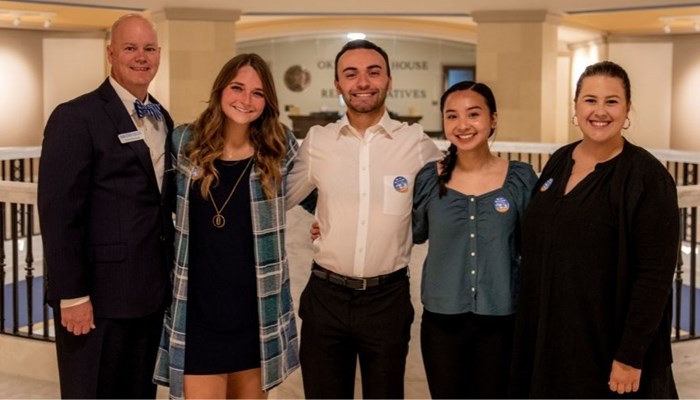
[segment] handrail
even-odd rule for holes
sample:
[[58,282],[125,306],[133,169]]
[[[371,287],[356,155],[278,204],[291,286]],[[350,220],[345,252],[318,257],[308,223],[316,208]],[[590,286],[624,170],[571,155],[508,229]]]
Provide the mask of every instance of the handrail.
[[27,204],[36,205],[37,201],[37,190],[38,184],[31,182],[23,182],[0,180],[0,202],[9,203]]
[[[552,143],[528,142],[494,141],[491,145],[492,151],[499,152],[550,154],[566,144]],[[700,152],[650,148],[647,150],[661,160],[671,162],[680,162],[700,164]],[[9,160],[33,158],[40,158],[41,146],[27,146],[25,147],[0,147],[0,160]],[[442,139],[434,139],[439,148],[446,149],[449,145],[449,141]]]
[[[495,152],[508,153],[523,153],[546,154],[551,154],[566,144],[530,142],[518,142],[494,141],[490,146],[491,150]],[[650,153],[663,162],[674,162],[683,163],[700,164],[700,152],[675,150],[671,149],[662,149],[646,148]],[[440,149],[446,150],[450,144],[449,141],[442,139],[433,139]]]
[[[0,180],[0,202],[36,205],[37,188],[39,184],[31,182],[18,182],[14,181]],[[700,207],[700,185],[687,185],[685,186],[677,186],[678,196],[679,208],[683,208]]]
[[685,208],[700,207],[700,185],[689,185],[685,186],[677,186],[679,208]]
[[24,159],[39,158],[41,153],[41,146],[29,146],[25,147],[0,147],[0,160],[15,160]]

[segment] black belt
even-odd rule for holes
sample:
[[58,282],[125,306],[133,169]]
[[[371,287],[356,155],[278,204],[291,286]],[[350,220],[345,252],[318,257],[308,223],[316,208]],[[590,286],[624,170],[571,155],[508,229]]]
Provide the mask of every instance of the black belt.
[[408,273],[408,267],[404,267],[391,273],[374,277],[366,278],[361,278],[349,277],[332,272],[322,267],[315,262],[313,262],[312,269],[312,274],[321,279],[337,285],[355,290],[364,290],[390,283],[400,280],[406,277]]

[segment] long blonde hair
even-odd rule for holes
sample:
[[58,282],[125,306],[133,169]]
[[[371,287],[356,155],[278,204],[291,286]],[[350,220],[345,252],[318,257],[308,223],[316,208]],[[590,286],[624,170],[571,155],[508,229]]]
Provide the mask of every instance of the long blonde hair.
[[207,107],[192,125],[193,131],[193,139],[187,149],[187,155],[193,167],[197,167],[202,172],[193,178],[193,182],[201,179],[201,195],[207,197],[212,186],[218,184],[219,176],[213,162],[222,155],[224,143],[224,123],[226,118],[221,107],[222,92],[244,66],[250,66],[256,71],[262,82],[265,101],[265,107],[260,117],[250,124],[250,140],[255,150],[255,164],[259,170],[264,194],[268,199],[275,196],[281,183],[280,160],[284,157],[286,150],[286,133],[279,119],[279,106],[275,87],[271,72],[265,61],[254,52],[235,56],[224,65],[214,81]]

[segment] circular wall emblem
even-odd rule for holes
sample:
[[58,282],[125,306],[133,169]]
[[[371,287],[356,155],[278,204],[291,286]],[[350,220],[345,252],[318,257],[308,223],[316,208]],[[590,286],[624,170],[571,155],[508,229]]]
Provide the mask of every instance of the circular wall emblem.
[[284,82],[286,87],[290,90],[294,92],[300,92],[307,88],[311,81],[311,76],[309,71],[303,67],[299,65],[293,65],[286,70],[284,74]]

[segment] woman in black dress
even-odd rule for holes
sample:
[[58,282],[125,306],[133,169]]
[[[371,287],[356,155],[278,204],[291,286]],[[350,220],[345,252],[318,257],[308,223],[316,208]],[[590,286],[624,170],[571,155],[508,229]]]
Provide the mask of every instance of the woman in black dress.
[[284,181],[298,149],[296,139],[279,121],[279,109],[273,79],[267,63],[257,54],[239,54],[225,64],[214,82],[208,106],[193,124],[180,126],[172,134],[177,184],[176,235],[176,253],[172,305],[167,309],[155,376],[156,382],[169,386],[171,398],[266,398],[269,390],[279,384],[298,367],[298,339],[290,290],[288,266],[284,243],[285,225]]
[[672,277],[676,265],[679,235],[679,217],[675,184],[663,165],[648,152],[624,139],[622,131],[629,128],[630,86],[627,74],[619,65],[606,61],[588,66],[576,85],[574,122],[582,131],[583,139],[559,149],[544,168],[523,219],[522,281],[516,327],[511,394],[516,397],[555,398],[607,398],[625,394],[638,398],[677,398],[671,368],[672,359],[670,346]]

